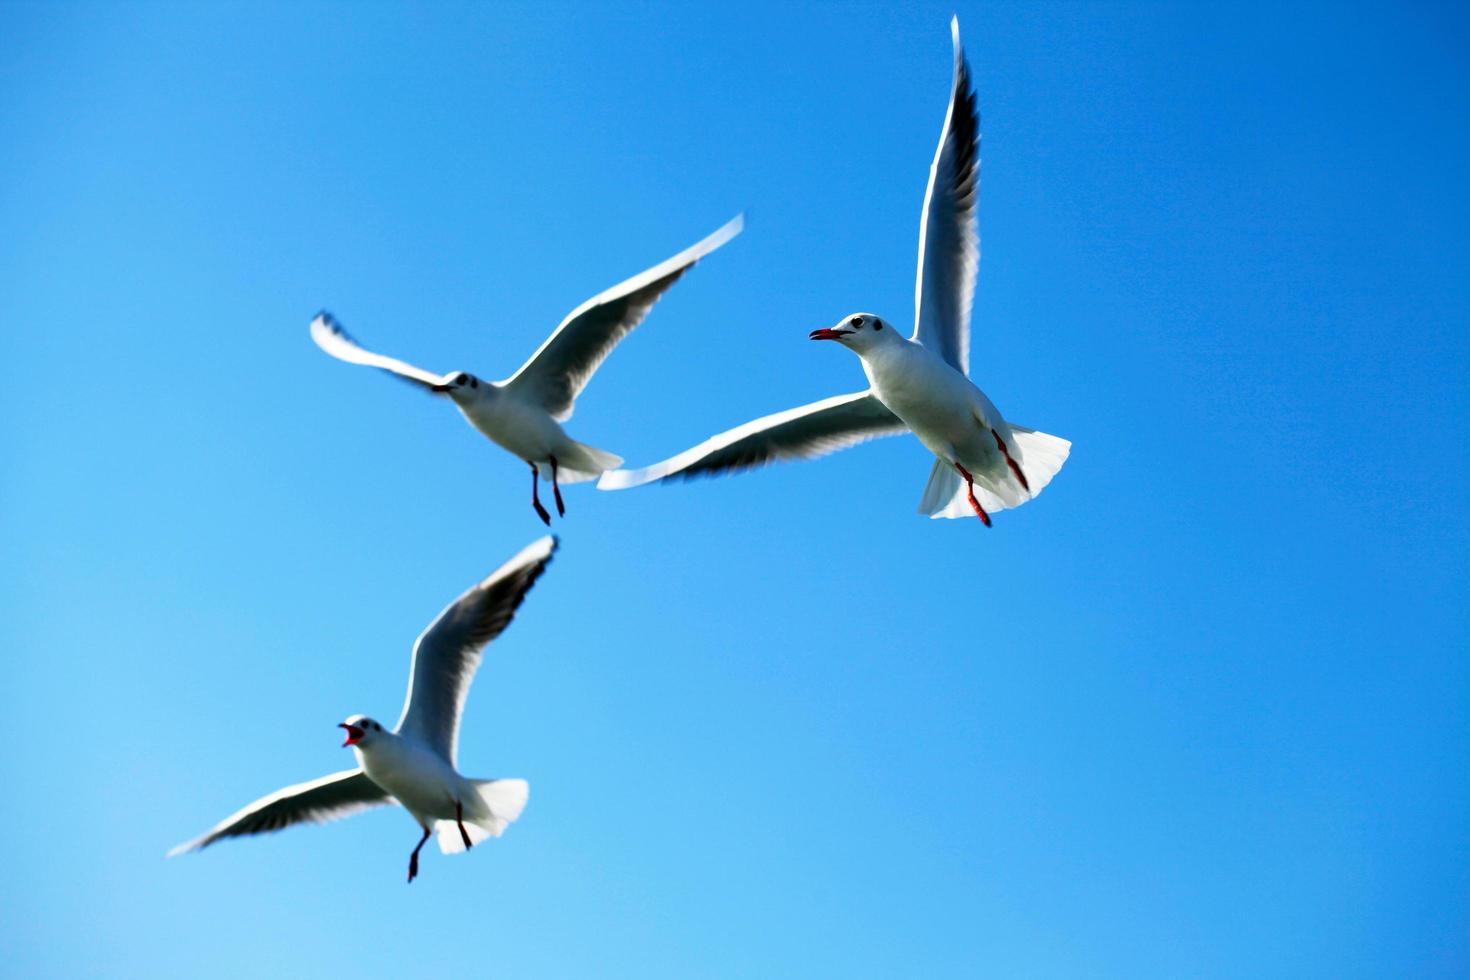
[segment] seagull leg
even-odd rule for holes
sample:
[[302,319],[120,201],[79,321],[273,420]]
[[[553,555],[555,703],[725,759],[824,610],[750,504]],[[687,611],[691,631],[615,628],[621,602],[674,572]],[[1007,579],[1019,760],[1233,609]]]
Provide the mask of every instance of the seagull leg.
[[967,483],[967,487],[969,502],[976,513],[986,527],[992,527],[991,520],[974,495],[972,476],[964,467],[956,461],[955,465],[957,469],[964,477]]
[[462,802],[457,800],[456,803],[456,820],[464,845],[467,850],[472,848],[473,844],[465,828],[462,817]]
[[408,875],[408,882],[411,883],[418,874],[418,861],[419,853],[425,842],[429,839],[431,832],[428,826],[421,825],[423,830],[423,835],[411,854]]
[[1007,446],[996,430],[992,428],[991,431],[998,448],[1004,455],[1008,465],[1017,479],[1026,491],[1030,493],[1029,483],[1021,469],[1011,456]]
[[549,459],[551,468],[555,501],[558,512],[558,516],[564,516],[565,510],[559,487],[558,478],[558,463],[556,458],[553,454]]
[[533,473],[533,485],[532,492],[533,506],[539,516],[547,526],[550,526],[550,514],[544,507],[539,500],[538,491],[539,475],[539,471],[535,463],[528,461]]

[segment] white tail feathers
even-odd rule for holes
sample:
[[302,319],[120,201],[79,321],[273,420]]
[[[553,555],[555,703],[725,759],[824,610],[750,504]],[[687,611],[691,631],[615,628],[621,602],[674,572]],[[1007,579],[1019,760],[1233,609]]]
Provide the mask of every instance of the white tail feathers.
[[955,467],[943,460],[936,457],[922,497],[918,507],[919,513],[938,517],[957,495],[963,493],[963,481]]
[[[571,451],[558,456],[558,482],[564,485],[589,481],[598,478],[603,472],[617,469],[625,461],[620,456],[585,444],[570,441]],[[541,478],[550,480],[552,474],[549,463],[540,463],[538,468]]]
[[[981,474],[976,474],[975,497],[987,513],[1015,507],[1037,496],[1062,467],[1069,455],[1071,443],[1065,439],[1019,426],[1010,425],[1015,446],[1020,452],[1017,461],[1029,485],[1029,492],[1009,473],[998,483]],[[919,506],[919,512],[935,518],[962,518],[976,516],[969,503],[964,480],[950,463],[936,459]]]
[[[463,801],[464,810],[463,823],[472,845],[502,834],[507,827],[519,817],[527,802],[529,794],[528,782],[520,779],[470,780],[475,797]],[[456,854],[466,849],[457,822],[453,820],[440,820],[434,825],[439,846],[443,854]]]
[[1012,425],[1011,430],[1015,441],[1022,451],[1020,464],[1029,484],[1031,497],[1038,495],[1062,467],[1069,455],[1071,446],[1070,440],[1018,426]]

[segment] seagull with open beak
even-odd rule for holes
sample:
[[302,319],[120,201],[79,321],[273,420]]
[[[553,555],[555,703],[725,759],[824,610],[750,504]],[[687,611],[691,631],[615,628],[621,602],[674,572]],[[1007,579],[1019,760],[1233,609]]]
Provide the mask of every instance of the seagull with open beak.
[[490,837],[497,837],[520,816],[528,798],[528,784],[522,779],[470,779],[457,771],[456,752],[462,706],[486,645],[506,628],[526,595],[548,565],[557,546],[556,538],[547,536],[529,546],[446,608],[420,636],[414,647],[408,695],[397,725],[391,731],[367,715],[355,714],[339,724],[356,759],[357,767],[279,790],[243,808],[200,837],[173,848],[169,856],[206,847],[218,840],[278,830],[298,823],[331,821],[370,807],[396,802],[408,811],[423,832],[409,859],[408,882],[417,877],[420,850],[435,830],[442,853],[459,853]]

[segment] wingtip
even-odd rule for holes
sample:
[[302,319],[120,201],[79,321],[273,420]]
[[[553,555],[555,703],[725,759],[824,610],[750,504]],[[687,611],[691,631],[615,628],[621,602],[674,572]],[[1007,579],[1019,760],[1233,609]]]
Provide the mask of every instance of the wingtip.
[[517,564],[549,561],[559,548],[560,544],[559,537],[553,534],[548,534],[537,539],[525,548],[512,562]]
[[336,339],[345,336],[345,332],[334,316],[330,311],[323,309],[316,314],[309,326],[309,334],[315,343],[324,350],[328,349],[327,345]]
[[171,859],[175,857],[194,850],[199,846],[199,840],[195,839],[178,844],[168,850],[164,856],[165,860]]
[[725,244],[738,235],[744,230],[745,218],[745,213],[741,212],[710,235],[697,246],[702,256]]

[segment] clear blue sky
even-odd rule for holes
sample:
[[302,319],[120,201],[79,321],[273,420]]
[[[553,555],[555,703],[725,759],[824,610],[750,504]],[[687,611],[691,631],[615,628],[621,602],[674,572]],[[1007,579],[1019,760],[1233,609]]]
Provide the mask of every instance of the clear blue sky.
[[949,4],[826,6],[175,4],[0,5],[0,613],[3,646],[0,973],[24,977],[1463,976],[1470,971],[1470,678],[1466,249],[1470,20],[1457,5],[959,5],[983,115],[982,258],[974,315],[974,377],[1013,420],[1072,438],[1073,458],[1040,500],[982,527],[915,515],[929,462],[911,438],[730,479],[612,494],[572,488],[560,557],[487,660],[470,698],[460,760],[471,775],[528,777],[532,802],[509,834],[463,858],[428,854],[418,883],[401,882],[415,826],[391,809],[163,861],[162,853],[263,792],[350,764],[334,724],[352,712],[397,716],[413,637],[447,601],[543,531],[528,507],[526,469],[477,437],[447,405],[316,351],[306,324],[325,305],[370,345],[436,369],[508,375],[569,308],[747,211],[748,231],[680,282],[588,387],[570,431],[643,465],[753,416],[862,386],[857,360],[805,337],[856,308],[910,318],[918,210],[950,83]]

